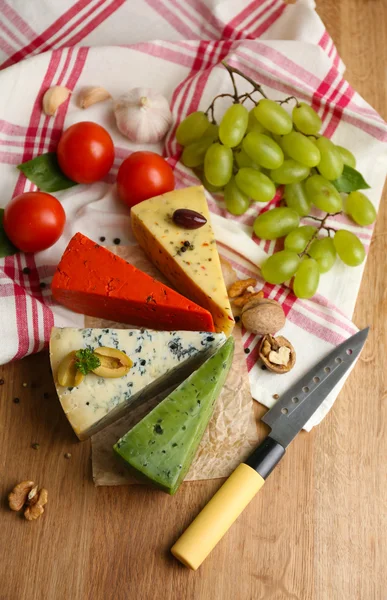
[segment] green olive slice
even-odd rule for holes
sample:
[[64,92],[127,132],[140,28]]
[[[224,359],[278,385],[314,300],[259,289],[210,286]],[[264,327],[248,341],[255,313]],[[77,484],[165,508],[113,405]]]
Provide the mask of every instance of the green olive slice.
[[59,365],[58,369],[57,378],[59,385],[66,387],[74,387],[79,385],[85,376],[76,368],[75,364],[77,359],[76,355],[76,351],[72,351],[64,357]]
[[117,349],[103,346],[95,349],[94,352],[100,360],[100,366],[93,370],[92,372],[98,376],[106,378],[119,378],[125,376],[133,365],[132,360],[123,352]]

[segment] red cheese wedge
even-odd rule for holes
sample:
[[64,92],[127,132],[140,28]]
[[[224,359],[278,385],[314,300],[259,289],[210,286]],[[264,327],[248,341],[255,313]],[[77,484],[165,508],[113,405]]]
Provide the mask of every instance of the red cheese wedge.
[[152,329],[171,331],[176,330],[207,331],[214,332],[214,326],[211,314],[206,310],[140,270],[80,233],[77,233],[70,241],[58,266],[51,285],[53,297],[57,302],[78,313]]

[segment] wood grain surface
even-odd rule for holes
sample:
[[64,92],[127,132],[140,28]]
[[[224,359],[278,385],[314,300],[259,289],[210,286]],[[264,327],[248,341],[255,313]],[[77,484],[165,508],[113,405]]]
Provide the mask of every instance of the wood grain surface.
[[[387,416],[386,345],[387,281],[385,262],[387,247],[387,210],[381,207],[354,319],[359,328],[371,323],[371,335],[359,363],[329,415],[317,429],[298,438],[273,476],[196,574],[175,563],[167,550],[222,482],[218,481],[185,484],[174,498],[144,487],[96,488],[92,485],[89,443],[77,443],[64,417],[51,382],[47,353],[43,353],[0,368],[0,446],[0,600],[8,600],[222,600],[383,600],[387,599],[386,559],[386,496]],[[387,0],[319,0],[316,5],[346,64],[348,81],[387,119]],[[29,477],[49,489],[48,509],[41,520],[30,524],[7,508],[6,494],[14,484]],[[30,447],[35,441],[40,447],[35,450]]]

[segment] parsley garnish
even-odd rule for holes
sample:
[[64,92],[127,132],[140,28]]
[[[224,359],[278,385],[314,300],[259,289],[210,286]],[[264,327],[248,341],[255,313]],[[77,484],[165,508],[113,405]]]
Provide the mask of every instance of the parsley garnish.
[[100,360],[94,352],[93,348],[89,348],[78,350],[76,353],[77,360],[75,364],[76,369],[80,371],[83,375],[87,375],[87,374],[100,366]]

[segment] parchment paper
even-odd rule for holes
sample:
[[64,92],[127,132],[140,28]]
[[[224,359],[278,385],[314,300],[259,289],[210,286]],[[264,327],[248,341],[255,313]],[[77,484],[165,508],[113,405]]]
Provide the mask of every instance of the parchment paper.
[[[200,444],[196,457],[185,480],[200,480],[227,477],[251,452],[258,442],[257,430],[253,410],[253,401],[251,397],[248,376],[239,327],[235,327],[233,334],[235,341],[235,353],[233,363],[225,385],[218,399],[212,418]],[[130,429],[167,395],[167,391],[161,395],[137,407],[119,420],[92,437],[92,456],[93,478],[96,486],[109,485],[124,485],[138,482],[126,472],[124,468],[114,455],[112,448],[115,442]],[[111,249],[132,264],[163,282],[170,285],[160,272],[151,264],[139,246],[118,247]],[[126,328],[130,326],[85,316],[85,327],[107,327]]]

